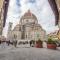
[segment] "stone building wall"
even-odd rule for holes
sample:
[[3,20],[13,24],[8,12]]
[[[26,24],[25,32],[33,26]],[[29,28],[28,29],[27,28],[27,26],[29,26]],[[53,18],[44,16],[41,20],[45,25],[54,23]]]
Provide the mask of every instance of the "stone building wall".
[[4,13],[3,6],[4,0],[0,0],[0,35],[2,35],[3,25],[3,16],[4,18],[3,13]]
[[59,15],[59,19],[58,24],[59,22],[59,29],[60,27],[60,0],[55,0],[58,8]]

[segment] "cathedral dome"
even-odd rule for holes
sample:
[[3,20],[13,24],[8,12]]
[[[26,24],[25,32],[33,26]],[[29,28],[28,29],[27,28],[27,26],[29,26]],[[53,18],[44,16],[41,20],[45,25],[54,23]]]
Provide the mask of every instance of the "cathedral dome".
[[28,12],[25,13],[23,17],[28,17],[32,18],[37,19],[35,15],[34,14],[30,12],[30,10],[28,10]]
[[32,19],[32,21],[37,22],[37,20],[36,16],[32,13],[31,12],[29,9],[21,18],[20,22],[24,23],[21,21],[26,20],[24,21],[28,20],[26,21],[30,20],[29,22],[29,24]]

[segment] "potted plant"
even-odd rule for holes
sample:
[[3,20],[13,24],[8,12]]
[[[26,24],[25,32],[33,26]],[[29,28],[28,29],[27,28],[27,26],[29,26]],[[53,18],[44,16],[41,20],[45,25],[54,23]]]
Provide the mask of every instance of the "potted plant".
[[40,39],[36,41],[36,47],[38,48],[42,48],[43,47],[42,44],[43,43]]
[[57,45],[56,46],[56,41],[52,40],[52,38],[48,38],[47,44],[47,48],[52,49],[56,49]]

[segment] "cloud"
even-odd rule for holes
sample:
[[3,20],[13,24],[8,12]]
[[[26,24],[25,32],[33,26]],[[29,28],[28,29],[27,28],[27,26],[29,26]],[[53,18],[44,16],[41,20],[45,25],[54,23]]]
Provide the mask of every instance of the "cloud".
[[29,0],[29,2],[34,3],[37,1],[35,0]]
[[16,0],[16,4],[19,8],[21,5],[20,4],[20,0]]

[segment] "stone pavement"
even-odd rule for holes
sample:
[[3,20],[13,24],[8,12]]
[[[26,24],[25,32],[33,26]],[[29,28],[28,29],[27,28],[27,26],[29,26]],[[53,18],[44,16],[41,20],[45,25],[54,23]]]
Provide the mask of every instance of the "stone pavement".
[[19,47],[21,48],[17,48],[5,49],[5,51],[3,47],[3,51],[0,51],[0,60],[60,60],[60,50],[52,50],[44,48],[37,48],[31,47],[25,48]]

